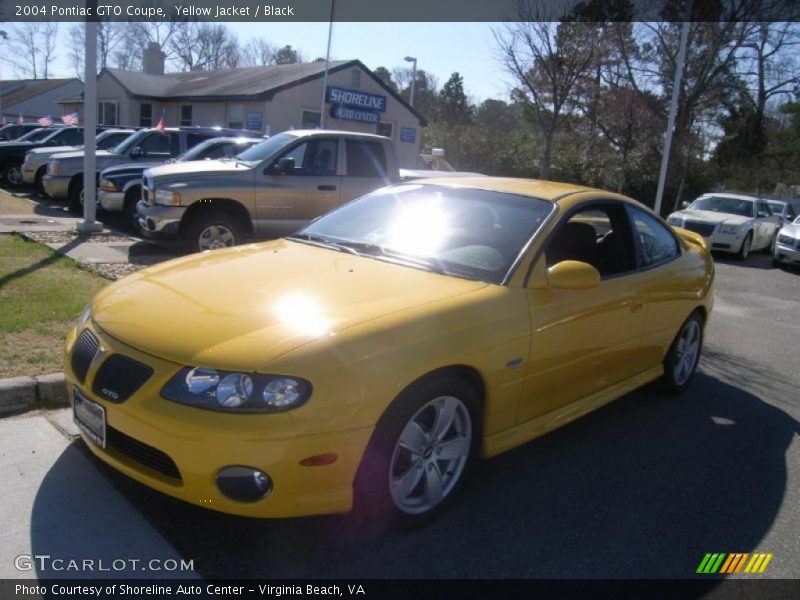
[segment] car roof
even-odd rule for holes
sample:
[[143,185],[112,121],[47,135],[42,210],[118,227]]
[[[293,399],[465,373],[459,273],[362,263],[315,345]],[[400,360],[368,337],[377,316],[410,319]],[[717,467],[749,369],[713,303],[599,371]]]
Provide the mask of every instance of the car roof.
[[[468,177],[453,177],[431,178],[412,180],[405,184],[410,185],[436,185],[466,187],[528,196],[551,201],[556,201],[563,197],[580,192],[601,192],[611,195],[611,193],[589,187],[553,181],[529,179],[479,176],[472,176]],[[618,197],[617,193],[612,196]]]

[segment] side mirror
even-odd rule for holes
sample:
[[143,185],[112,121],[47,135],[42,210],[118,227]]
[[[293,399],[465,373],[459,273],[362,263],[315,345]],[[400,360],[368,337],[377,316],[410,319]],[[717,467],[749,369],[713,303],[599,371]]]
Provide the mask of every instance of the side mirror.
[[275,164],[268,170],[272,174],[290,174],[294,172],[295,162],[293,157],[283,157]]
[[571,260],[564,260],[547,269],[547,278],[550,287],[561,289],[587,289],[595,287],[600,284],[600,275],[596,268],[589,264],[584,262]]
[[138,146],[132,149],[130,156],[135,159],[144,156],[144,152],[142,148]]
[[683,201],[680,206],[681,206],[682,209],[685,209],[689,207],[690,203],[687,201]]

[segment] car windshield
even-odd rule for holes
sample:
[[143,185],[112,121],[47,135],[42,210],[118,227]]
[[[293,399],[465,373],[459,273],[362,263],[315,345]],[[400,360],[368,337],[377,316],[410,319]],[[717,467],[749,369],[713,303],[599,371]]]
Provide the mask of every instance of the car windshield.
[[768,203],[774,215],[778,215],[782,214],[786,205],[784,203],[773,201],[769,201]]
[[710,211],[730,214],[747,217],[753,217],[753,212],[754,202],[750,200],[744,199],[720,196],[707,196],[696,199],[688,208],[690,209]]
[[149,135],[150,131],[148,130],[142,130],[135,133],[113,148],[109,149],[109,152],[116,154],[125,154],[130,149],[138,145],[142,139]]
[[236,159],[252,164],[256,164],[271,156],[290,143],[297,139],[296,135],[286,132],[274,136],[255,145],[236,155]]
[[52,134],[52,130],[42,129],[36,129],[29,132],[15,141],[29,141],[33,142],[42,140]]
[[501,283],[523,248],[553,208],[553,203],[535,198],[513,194],[466,188],[432,185],[402,184],[384,188],[362,197],[322,217],[292,236],[292,239],[408,266],[495,284]]

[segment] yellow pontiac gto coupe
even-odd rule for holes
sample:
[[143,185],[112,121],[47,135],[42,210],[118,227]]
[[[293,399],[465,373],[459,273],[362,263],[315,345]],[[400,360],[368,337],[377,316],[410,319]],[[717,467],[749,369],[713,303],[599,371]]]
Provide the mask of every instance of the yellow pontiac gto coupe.
[[206,508],[253,517],[279,517],[360,510],[385,519],[413,522],[429,517],[446,506],[478,455],[488,458],[531,440],[659,377],[672,391],[683,391],[694,375],[713,302],[714,265],[700,235],[671,228],[641,204],[613,193],[551,182],[487,178],[452,178],[386,187],[339,208],[285,239],[192,255],[151,267],[110,285],[95,297],[66,341],[66,371],[75,417],[90,448],[98,457],[147,486]]

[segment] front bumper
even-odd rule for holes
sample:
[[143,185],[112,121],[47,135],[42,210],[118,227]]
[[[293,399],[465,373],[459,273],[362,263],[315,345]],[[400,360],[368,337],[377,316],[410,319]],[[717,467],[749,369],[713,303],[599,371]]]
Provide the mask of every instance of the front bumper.
[[67,199],[71,177],[67,176],[61,176],[45,175],[42,180],[43,187],[46,194],[52,198],[57,199]]
[[180,224],[187,207],[175,206],[150,205],[140,200],[137,204],[137,213],[141,233],[145,237],[153,239],[177,239],[180,235]]
[[[373,427],[358,427],[342,431],[306,434],[295,430],[290,412],[259,415],[236,415],[198,409],[167,401],[160,396],[160,389],[181,366],[138,351],[112,338],[90,323],[89,328],[106,351],[102,358],[93,360],[82,384],[71,368],[71,356],[78,333],[74,328],[67,336],[65,372],[71,402],[76,386],[82,395],[105,407],[107,430],[128,441],[122,444],[110,443],[103,449],[82,433],[85,442],[95,456],[144,485],[196,505],[228,513],[252,517],[286,517],[345,512],[352,507],[352,483]],[[94,380],[102,364],[115,354],[121,354],[152,367],[153,375],[123,403],[113,403],[93,392]],[[274,484],[267,498],[254,502],[233,501],[217,489],[215,479],[220,469],[233,465],[254,467],[268,474]],[[165,454],[177,466],[178,477],[171,477],[144,464],[129,448],[137,442]],[[339,457],[332,465],[305,467],[298,464],[303,458],[334,452]]]
[[795,241],[794,246],[779,242],[776,243],[773,256],[775,262],[794,265],[800,265],[800,241]]
[[103,190],[98,190],[98,202],[103,209],[110,212],[121,212],[124,206],[125,194],[124,192],[107,192]]

